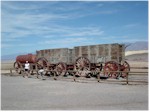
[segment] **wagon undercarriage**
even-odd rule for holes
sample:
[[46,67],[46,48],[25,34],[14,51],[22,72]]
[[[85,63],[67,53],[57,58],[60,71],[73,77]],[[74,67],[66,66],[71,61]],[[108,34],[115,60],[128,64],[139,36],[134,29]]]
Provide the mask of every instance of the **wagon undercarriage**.
[[[130,68],[129,64],[125,61],[122,65],[117,63],[114,61],[110,61],[103,64],[98,64],[100,63],[94,64],[90,63],[87,59],[82,57],[83,58],[77,59],[77,62],[73,65],[67,65],[66,63],[62,62],[59,63],[54,65],[54,64],[52,65],[47,63],[45,67],[45,64],[35,64],[35,65],[37,69],[34,69],[37,73],[39,69],[39,66],[41,66],[45,69],[46,75],[52,76],[56,75],[57,76],[69,76],[84,77],[88,78],[93,77],[97,77],[97,75],[100,75],[101,77],[116,78],[120,77],[125,78],[130,70]],[[14,68],[15,68],[17,73],[21,73],[23,70],[22,64],[18,62],[15,62],[14,64]],[[98,65],[100,66],[95,66]]]

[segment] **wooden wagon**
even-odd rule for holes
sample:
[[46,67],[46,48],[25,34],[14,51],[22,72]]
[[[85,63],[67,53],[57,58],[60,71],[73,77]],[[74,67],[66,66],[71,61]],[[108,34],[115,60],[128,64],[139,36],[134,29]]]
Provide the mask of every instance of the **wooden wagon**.
[[74,74],[77,76],[82,76],[89,77],[97,75],[101,70],[103,74],[103,75],[107,77],[111,77],[115,78],[119,75],[123,77],[126,77],[127,73],[117,74],[119,73],[114,71],[128,71],[130,70],[130,66],[129,65],[125,60],[125,46],[121,44],[101,44],[99,45],[79,46],[77,46],[72,49],[67,48],[53,49],[48,49],[40,50],[36,51],[36,61],[34,61],[35,68],[37,69],[41,66],[45,68],[48,72],[52,73],[54,72],[58,75]]
[[[100,44],[102,45],[97,45],[83,46],[79,46],[74,48],[75,56],[75,57],[77,60],[75,62],[75,68],[77,68],[81,73],[83,68],[89,70],[87,71],[92,71],[89,73],[93,75],[96,74],[100,71],[104,71],[102,72],[101,72],[103,76],[117,78],[119,75],[123,77],[126,77],[127,73],[124,72],[126,71],[130,71],[130,67],[128,63],[125,60],[125,45],[121,44]],[[124,71],[121,74],[116,71]],[[84,67],[81,67],[81,65],[84,65]],[[86,62],[83,64],[81,63]],[[85,60],[87,61],[82,61]]]

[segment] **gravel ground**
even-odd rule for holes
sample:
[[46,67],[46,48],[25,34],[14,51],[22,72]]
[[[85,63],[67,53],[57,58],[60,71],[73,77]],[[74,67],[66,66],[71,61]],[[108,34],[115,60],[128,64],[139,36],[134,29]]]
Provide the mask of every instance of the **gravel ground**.
[[95,81],[89,83],[87,82],[71,82],[73,81],[52,80],[50,79],[44,80],[33,78],[24,78],[20,76],[9,76],[1,75],[1,109],[4,110],[148,110],[148,85],[146,84],[132,85],[124,85],[116,83],[98,83]]

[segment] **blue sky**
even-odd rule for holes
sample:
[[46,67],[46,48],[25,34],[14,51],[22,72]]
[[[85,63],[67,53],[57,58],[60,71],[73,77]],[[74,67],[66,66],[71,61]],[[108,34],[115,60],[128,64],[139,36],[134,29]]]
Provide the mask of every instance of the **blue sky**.
[[100,44],[117,43],[121,43],[141,41],[148,41],[148,2],[146,1],[113,1],[108,1],[104,2],[102,1],[94,1],[96,2],[88,1],[66,1],[59,2],[61,1],[44,1],[46,2],[40,1],[16,1],[11,2],[7,1],[1,3],[1,54],[6,55],[18,53],[27,53],[34,52],[41,49],[62,48],[71,48],[75,46],[88,45]]

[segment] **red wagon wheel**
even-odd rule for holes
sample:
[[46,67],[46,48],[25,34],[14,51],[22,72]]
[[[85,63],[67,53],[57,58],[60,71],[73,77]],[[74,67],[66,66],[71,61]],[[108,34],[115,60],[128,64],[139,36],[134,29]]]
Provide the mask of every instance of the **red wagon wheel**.
[[17,62],[14,63],[14,68],[17,73],[21,74],[21,67],[22,69],[21,63],[17,61]]
[[37,66],[37,67],[41,67],[46,68],[48,64],[47,58],[46,60],[43,56],[42,58],[38,58],[36,62]]
[[56,74],[59,75],[65,75],[66,73],[67,67],[66,63],[62,62],[60,62],[56,65],[56,69],[54,70],[56,70]]
[[87,76],[88,72],[89,74],[90,66],[90,62],[87,58],[83,57],[79,57],[76,61],[75,64],[75,70],[77,70],[76,75],[81,76]]
[[116,78],[118,75],[118,73],[116,72],[112,72],[114,71],[118,71],[119,66],[118,63],[117,63],[114,61],[109,61],[107,62],[106,62],[103,69],[104,71],[104,75],[108,77]]
[[123,65],[122,63],[120,70],[121,69],[120,71],[123,71],[121,75],[124,79],[128,74],[128,73],[130,70],[130,64],[129,66],[128,62],[124,61]]

